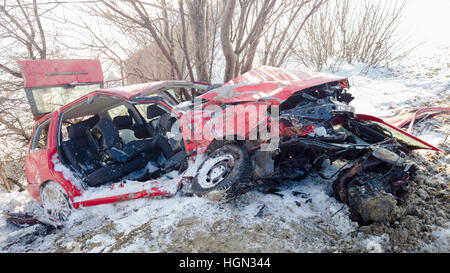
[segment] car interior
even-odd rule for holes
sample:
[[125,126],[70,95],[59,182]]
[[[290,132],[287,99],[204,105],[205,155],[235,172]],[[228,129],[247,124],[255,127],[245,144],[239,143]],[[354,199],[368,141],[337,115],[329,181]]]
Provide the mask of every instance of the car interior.
[[[63,162],[71,168],[87,186],[98,186],[124,179],[143,181],[156,178],[175,169],[180,170],[186,167],[183,139],[176,141],[167,137],[169,131],[176,123],[177,117],[168,109],[157,103],[131,103],[113,96],[97,96],[96,98],[85,100],[65,110],[61,119],[59,134],[60,145],[58,151]],[[158,168],[148,168],[149,163],[153,166]]]

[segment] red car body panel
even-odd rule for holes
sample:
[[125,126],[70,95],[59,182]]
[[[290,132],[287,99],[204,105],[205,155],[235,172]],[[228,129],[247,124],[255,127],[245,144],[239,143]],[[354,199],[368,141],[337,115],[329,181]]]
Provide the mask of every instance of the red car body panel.
[[[266,110],[272,105],[278,105],[289,98],[293,93],[312,87],[331,82],[338,82],[344,87],[349,87],[348,79],[319,73],[308,73],[278,68],[267,67],[263,66],[246,73],[216,89],[205,93],[199,97],[208,101],[199,108],[195,108],[182,114],[163,102],[159,102],[179,117],[186,150],[188,154],[203,154],[218,135],[222,136],[233,135],[247,138],[270,125]],[[136,96],[144,96],[157,91],[164,86],[191,83],[186,81],[159,81],[111,89],[103,89],[92,92],[78,99],[39,119],[35,124],[34,133],[39,124],[50,119],[49,135],[46,150],[32,152],[30,144],[26,160],[26,173],[28,181],[27,188],[31,195],[40,202],[39,189],[41,184],[51,180],[56,181],[66,190],[74,208],[104,204],[150,196],[158,196],[171,194],[163,189],[157,180],[148,182],[152,185],[147,188],[138,190],[131,189],[125,193],[114,194],[113,187],[123,185],[119,183],[112,184],[111,195],[104,197],[98,197],[83,199],[83,191],[75,186],[61,171],[56,171],[54,161],[58,154],[57,139],[58,121],[64,110],[84,100],[100,94],[113,96],[128,100]],[[59,73],[65,70],[55,70],[51,63],[44,61],[26,61],[21,63],[26,78],[25,87],[66,84],[73,81],[84,82],[103,80],[103,76],[98,74],[99,70],[96,64],[82,60],[78,60],[80,67],[79,72],[87,71],[93,65],[88,74],[82,73],[67,75],[48,76],[48,73]],[[220,115],[232,115],[239,121],[232,127],[220,123]],[[217,109],[221,104],[240,103],[221,111],[215,111],[221,114],[213,117],[209,109]],[[257,108],[258,116],[254,123],[255,118],[247,114],[242,114],[246,107]],[[423,143],[433,150],[438,149],[390,125],[389,126]],[[357,118],[384,122],[377,118],[360,114]],[[192,139],[195,134],[201,135],[202,139]],[[65,61],[60,60],[58,64],[64,67]],[[150,97],[146,102],[153,102]]]
[[156,187],[151,189],[151,191],[145,190],[117,195],[87,200],[86,201],[74,202],[72,204],[75,209],[82,207],[95,206],[97,205],[113,203],[123,201],[137,199],[145,197],[149,197],[164,196],[169,194]]
[[383,118],[383,120],[396,127],[401,128],[412,121],[418,120],[428,115],[431,117],[450,113],[450,107],[428,107],[426,108],[422,108],[414,110],[412,109],[404,109],[407,111],[401,111],[398,115],[391,117]]
[[[185,141],[186,152],[195,151],[200,154],[204,152],[215,139],[224,139],[229,136],[237,137],[239,139],[249,139],[256,137],[257,133],[261,131],[267,127],[270,121],[266,113],[270,104],[263,102],[250,102],[234,105],[230,105],[224,110],[218,105],[214,103],[209,103],[203,104],[201,109],[195,109],[186,113],[181,117],[180,124],[182,128],[182,134]],[[232,125],[226,123],[232,121]],[[257,116],[253,115],[257,112]]]
[[436,151],[442,151],[434,146],[423,141],[414,136],[413,136],[399,128],[388,123],[387,123],[381,119],[373,116],[368,115],[358,114],[356,117],[357,120],[364,120],[375,121],[383,124],[389,127],[406,136],[415,140],[424,145],[428,147],[428,149]]
[[200,96],[201,98],[216,102],[225,103],[250,102],[264,100],[276,105],[280,104],[296,92],[309,88],[332,82],[338,82],[344,87],[349,87],[348,80],[345,78],[323,73],[310,73],[266,66],[260,66],[251,71],[245,73],[225,84],[220,88],[212,90]]
[[18,62],[23,71],[24,85],[25,88],[50,86],[54,86],[75,83],[89,83],[104,82],[103,73],[101,67],[100,62],[96,60],[80,60],[32,60],[20,61]]
[[[33,152],[31,150],[31,141],[30,143],[28,152],[25,163],[27,180],[28,182],[27,189],[30,194],[40,202],[40,197],[39,188],[43,181],[53,180],[52,169],[50,165],[50,159],[49,154],[52,149],[51,147],[55,145],[54,140],[49,138],[47,145],[47,149],[45,149]],[[36,123],[33,130],[33,137],[38,125],[51,119],[50,123],[54,122],[52,118],[53,114],[50,114],[40,120],[40,122]],[[50,124],[49,131],[50,136],[52,127]]]
[[[260,66],[226,83],[221,87],[214,89],[199,96],[200,98],[210,101],[204,104],[202,109],[195,109],[187,113],[185,119],[180,120],[183,127],[182,133],[185,139],[189,138],[192,139],[193,135],[202,136],[202,139],[187,143],[185,148],[189,151],[193,149],[203,151],[211,144],[219,131],[222,135],[218,137],[237,136],[247,140],[251,135],[255,135],[269,126],[269,118],[266,114],[266,110],[272,105],[279,105],[295,93],[313,87],[332,82],[338,82],[344,87],[348,88],[349,84],[346,78],[316,72],[310,73],[280,68],[264,66]],[[218,115],[213,118],[209,116],[208,108],[216,108],[222,104],[227,104],[227,110]],[[226,115],[230,115],[234,116],[234,127],[227,126],[221,122]],[[256,108],[257,117],[247,115],[252,108]],[[188,128],[194,128],[194,133]],[[240,104],[232,105],[236,103]]]

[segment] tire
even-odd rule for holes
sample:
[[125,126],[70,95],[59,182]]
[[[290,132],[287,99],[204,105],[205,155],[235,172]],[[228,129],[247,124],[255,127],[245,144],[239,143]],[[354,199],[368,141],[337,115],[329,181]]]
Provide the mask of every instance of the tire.
[[[345,203],[344,199],[343,201],[340,195],[340,183],[339,181],[342,175],[350,169],[352,167],[344,169],[340,172],[337,179],[333,181],[332,186],[332,192],[331,196],[335,198],[338,201],[342,203]],[[346,189],[348,185],[349,181],[345,181],[343,187],[344,185],[344,189]]]
[[246,151],[244,151],[241,147],[234,145],[224,145],[224,146],[212,152],[202,164],[193,180],[192,189],[193,194],[200,196],[206,196],[218,200],[229,201],[241,194],[245,193],[249,187],[249,181],[252,174],[251,162]]
[[40,196],[41,200],[45,213],[61,221],[66,221],[70,215],[73,207],[67,194],[63,187],[58,183],[54,181],[48,181],[41,187],[40,192]]
[[[391,222],[395,217],[396,198],[389,188],[389,183],[381,173],[370,172],[358,175],[357,175],[345,183],[346,193],[346,203],[349,208],[350,215],[350,219],[357,222],[361,226],[369,225],[374,222]],[[336,186],[335,193],[339,198],[339,193],[336,192],[338,187]]]

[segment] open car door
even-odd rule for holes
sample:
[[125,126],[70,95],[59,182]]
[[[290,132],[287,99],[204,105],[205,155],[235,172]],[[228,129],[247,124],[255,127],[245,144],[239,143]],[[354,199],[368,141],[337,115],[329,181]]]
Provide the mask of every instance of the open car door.
[[24,85],[25,91],[35,120],[84,95],[90,92],[103,87],[103,74],[100,62],[97,60],[84,60],[80,59],[66,60],[27,60],[18,62],[23,71]]

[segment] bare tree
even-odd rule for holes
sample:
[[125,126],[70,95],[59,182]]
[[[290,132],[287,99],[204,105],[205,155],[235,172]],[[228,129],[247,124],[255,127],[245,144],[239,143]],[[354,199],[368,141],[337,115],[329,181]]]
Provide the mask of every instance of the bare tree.
[[[114,41],[119,41],[123,39],[131,39],[139,48],[134,47],[132,43],[123,43],[122,47],[130,46],[132,50],[126,50],[117,44],[110,46],[106,43],[100,41],[93,43],[94,40],[104,40],[102,35],[91,35],[92,39],[83,44],[93,51],[101,52],[102,56],[109,55],[115,64],[126,62],[127,72],[121,77],[129,79],[150,79],[155,77],[148,75],[150,66],[146,66],[145,73],[131,63],[128,59],[138,60],[137,55],[150,52],[144,48],[151,48],[153,54],[146,56],[141,55],[140,63],[145,62],[157,64],[155,76],[161,76],[160,72],[165,70],[166,63],[170,68],[170,74],[161,78],[182,79],[188,78],[191,80],[210,81],[213,61],[209,60],[215,55],[215,38],[217,34],[218,10],[221,1],[191,0],[179,0],[177,6],[174,1],[158,0],[151,1],[124,1],[120,2],[102,1],[88,1],[80,4],[84,13],[97,19],[103,17],[103,21],[114,28]],[[92,32],[92,25],[75,23],[80,30],[91,28],[88,32]],[[115,51],[115,54],[106,54],[108,51]],[[164,58],[159,58],[156,53]]]
[[[19,108],[17,109],[18,102],[25,102],[24,94],[18,92],[23,88],[22,74],[16,62],[18,59],[46,59],[48,54],[46,35],[42,26],[41,19],[42,14],[48,13],[52,8],[43,11],[39,9],[37,1],[27,2],[18,0],[13,4],[7,4],[4,2],[0,7],[0,37],[2,37],[2,48],[0,52],[1,59],[0,68],[4,73],[0,76],[0,83],[1,87],[0,94],[0,126],[4,127],[7,131],[2,135],[13,135],[17,137],[17,140],[27,143],[30,138],[30,125],[24,117]],[[25,117],[30,117],[30,115],[25,115]],[[21,110],[29,110],[27,108]]]
[[18,180],[7,175],[7,172],[5,168],[5,164],[0,160],[0,187],[2,187],[6,192],[10,192],[14,189],[14,185],[18,186],[20,192],[25,190],[25,188]]
[[[0,35],[1,39],[0,60],[0,69],[3,73],[0,74],[0,143],[3,148],[0,151],[2,160],[0,168],[0,176],[5,184],[5,180],[16,181],[16,178],[12,178],[5,173],[6,164],[20,162],[20,168],[23,168],[23,161],[27,145],[31,137],[33,119],[23,91],[23,83],[21,71],[17,64],[17,60],[26,59],[45,59],[49,56],[58,52],[53,43],[48,41],[48,37],[49,33],[44,29],[42,21],[59,5],[55,3],[44,8],[40,8],[37,0],[29,1],[15,0],[17,1],[4,1],[0,6]],[[14,175],[18,175],[17,171]]]
[[133,23],[148,31],[164,57],[170,63],[174,78],[179,79],[184,79],[179,65],[174,56],[174,44],[168,12],[168,8],[165,0],[161,0],[160,10],[162,11],[161,17],[162,27],[158,28],[155,27],[155,20],[148,13],[145,5],[149,5],[146,2],[137,0],[126,0],[119,2],[114,2],[104,0],[100,1],[93,1],[93,3],[98,10],[106,14],[113,20],[124,21],[128,21]]
[[[198,76],[198,81],[208,81],[210,78],[208,66],[208,63],[210,47],[208,42],[210,41],[210,36],[208,32],[209,21],[208,17],[211,13],[208,7],[206,0],[189,0],[187,4],[189,12],[189,22],[192,28],[192,34],[196,41],[194,45],[194,55],[196,71]],[[184,18],[183,13],[184,12],[180,12],[182,18]],[[208,15],[208,11],[210,12]]]
[[[255,0],[251,1],[239,0],[239,9],[236,13],[237,0],[227,0],[224,5],[222,14],[221,33],[220,37],[223,53],[226,63],[224,81],[228,81],[241,73],[242,67],[248,69],[253,61],[258,44],[261,37],[266,28],[268,20],[275,6],[276,0]],[[240,59],[242,53],[248,48],[252,49],[243,55],[249,59],[247,63],[245,58]],[[233,29],[233,17],[238,18],[235,24],[235,29]]]
[[[225,1],[213,0],[178,0],[178,5],[174,5],[173,1],[159,0],[128,0],[117,2],[92,0],[87,3],[91,15],[104,18],[117,27],[125,35],[132,36],[139,32],[149,33],[140,49],[122,54],[120,58],[112,54],[116,64],[127,69],[121,78],[146,80],[161,76],[159,72],[166,71],[164,62],[170,67],[168,78],[210,81],[214,70],[220,70],[216,63],[218,59],[223,58],[225,62],[224,81],[227,81],[240,74],[249,71],[255,62],[277,66],[283,65],[291,55],[293,46],[306,22],[327,0],[229,0]],[[256,58],[262,39],[266,47],[262,62]],[[96,48],[105,52],[113,50],[113,47],[102,42]],[[140,66],[128,64],[123,66],[124,59],[131,59]],[[155,68],[157,73],[150,71],[151,65],[141,65],[146,61],[150,64],[158,64]],[[219,41],[221,47],[219,52],[216,46]],[[155,54],[158,51],[164,60]],[[153,54],[148,54],[151,48]],[[271,37],[270,33],[277,34]],[[155,52],[155,46],[159,49]],[[142,67],[146,67],[144,72]]]
[[305,25],[308,21],[328,0],[303,0],[301,1],[295,0],[293,1],[283,1],[282,14],[289,15],[283,20],[272,20],[273,24],[268,32],[264,36],[264,49],[262,59],[262,64],[273,66],[280,66],[284,64],[292,52],[295,44],[299,39],[300,35],[303,30]]
[[387,2],[366,0],[355,3],[347,0],[333,0],[325,6],[307,22],[301,40],[297,41],[294,54],[307,66],[321,71],[325,66],[332,70],[337,70],[345,63],[362,62],[368,67],[380,65],[388,65],[405,57],[412,49],[405,49],[401,36],[396,33],[405,3],[404,1],[391,1]]

